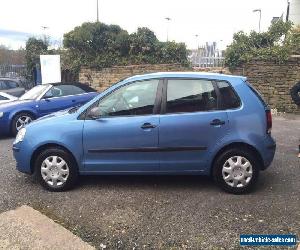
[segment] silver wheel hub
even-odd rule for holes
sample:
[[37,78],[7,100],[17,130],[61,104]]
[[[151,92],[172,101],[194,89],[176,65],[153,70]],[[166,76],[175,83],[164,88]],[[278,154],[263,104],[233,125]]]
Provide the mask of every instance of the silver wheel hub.
[[224,164],[222,170],[222,175],[224,180],[229,186],[234,187],[242,188],[248,185],[253,175],[253,169],[251,164],[249,160],[248,161],[245,157],[239,156],[233,156],[228,159]]
[[67,180],[69,176],[69,169],[68,165],[64,159],[58,156],[49,156],[42,162],[41,169],[41,174],[43,179],[49,186],[54,187],[58,187],[63,185]]
[[32,118],[28,116],[25,115],[20,117],[19,118],[16,123],[16,128],[18,132],[22,127],[23,127],[31,122],[32,122]]

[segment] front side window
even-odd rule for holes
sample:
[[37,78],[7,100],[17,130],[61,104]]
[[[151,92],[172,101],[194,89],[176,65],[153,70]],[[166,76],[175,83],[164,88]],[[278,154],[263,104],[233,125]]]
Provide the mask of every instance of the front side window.
[[100,109],[103,116],[118,116],[139,115],[143,115],[152,114],[153,112],[156,96],[157,89],[159,81],[158,79],[149,80],[136,82],[122,87],[113,92],[102,100],[100,100],[98,105]]
[[238,108],[240,105],[240,101],[238,97],[228,82],[224,81],[216,81],[217,85],[220,92],[222,102],[221,107],[221,109],[229,109]]
[[206,111],[213,110],[217,109],[217,96],[214,89],[212,81],[199,79],[175,79],[171,80],[168,80],[167,94],[166,113],[191,112]]
[[44,97],[46,98],[59,97],[74,95],[82,94],[86,92],[82,89],[74,85],[54,85],[56,86],[52,86],[52,88],[48,90]]

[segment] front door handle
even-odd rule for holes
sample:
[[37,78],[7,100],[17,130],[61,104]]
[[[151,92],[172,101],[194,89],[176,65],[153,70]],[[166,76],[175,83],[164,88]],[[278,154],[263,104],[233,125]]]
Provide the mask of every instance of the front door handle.
[[157,126],[150,123],[145,123],[140,127],[143,129],[155,128]]
[[210,125],[214,126],[223,125],[225,124],[225,121],[221,121],[220,119],[215,119],[211,121]]
[[72,102],[76,102],[77,101],[73,99]]

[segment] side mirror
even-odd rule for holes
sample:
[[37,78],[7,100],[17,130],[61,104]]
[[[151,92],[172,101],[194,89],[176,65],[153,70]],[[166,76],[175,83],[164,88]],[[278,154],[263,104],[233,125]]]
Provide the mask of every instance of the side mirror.
[[101,116],[101,112],[99,107],[94,107],[88,112],[87,117],[93,119],[97,119]]

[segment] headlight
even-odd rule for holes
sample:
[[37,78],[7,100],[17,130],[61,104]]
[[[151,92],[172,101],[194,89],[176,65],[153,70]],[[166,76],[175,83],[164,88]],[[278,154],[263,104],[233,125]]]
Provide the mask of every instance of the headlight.
[[21,128],[18,133],[15,139],[14,144],[16,144],[22,141],[23,141],[24,138],[26,133],[26,128]]
[[1,119],[4,115],[4,112],[0,112],[0,117]]

